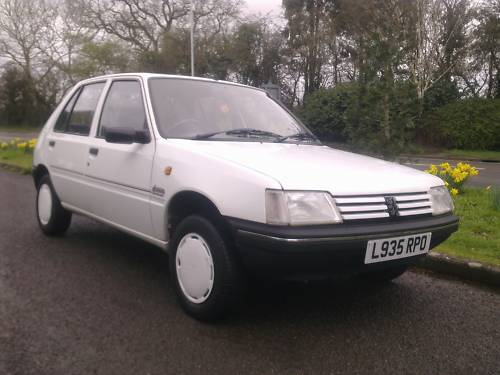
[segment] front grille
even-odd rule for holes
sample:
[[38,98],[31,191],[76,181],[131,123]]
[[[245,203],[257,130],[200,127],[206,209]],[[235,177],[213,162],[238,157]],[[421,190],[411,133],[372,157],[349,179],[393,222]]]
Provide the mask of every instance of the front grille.
[[386,202],[386,197],[393,197],[397,208],[397,212],[395,216],[410,216],[423,215],[432,213],[430,195],[426,192],[418,192],[414,193],[369,195],[347,196],[334,196],[335,201],[344,221],[373,219],[390,217],[388,206]]

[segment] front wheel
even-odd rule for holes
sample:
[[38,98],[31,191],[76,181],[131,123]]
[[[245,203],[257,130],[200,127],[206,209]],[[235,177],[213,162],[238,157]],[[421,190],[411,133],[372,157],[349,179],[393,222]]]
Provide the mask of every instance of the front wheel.
[[221,233],[217,227],[204,217],[197,215],[191,215],[184,219],[175,230],[170,249],[170,272],[177,296],[184,310],[194,318],[207,321],[219,318],[229,311],[234,305],[239,295],[241,275],[238,265],[231,248],[230,241]]
[[57,196],[53,187],[49,176],[45,175],[40,180],[37,187],[37,195],[36,206],[37,220],[40,227],[44,234],[52,236],[57,235],[61,235],[65,233],[69,227],[71,222],[71,213],[63,208]]

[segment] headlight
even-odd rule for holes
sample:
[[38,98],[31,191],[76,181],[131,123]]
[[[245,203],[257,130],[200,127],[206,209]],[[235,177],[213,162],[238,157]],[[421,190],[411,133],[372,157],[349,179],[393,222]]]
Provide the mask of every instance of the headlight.
[[329,193],[323,192],[293,191],[272,190],[270,189],[266,191],[266,219],[268,224],[281,225],[305,225],[322,224],[341,223],[342,219],[333,199]]
[[430,189],[431,203],[432,205],[433,215],[440,215],[454,210],[454,206],[453,201],[449,193],[447,188],[444,186],[440,186],[438,187],[434,187]]

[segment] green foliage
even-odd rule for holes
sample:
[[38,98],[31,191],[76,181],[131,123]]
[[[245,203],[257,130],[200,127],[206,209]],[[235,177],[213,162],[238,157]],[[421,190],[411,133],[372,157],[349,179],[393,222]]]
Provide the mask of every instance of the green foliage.
[[4,71],[0,77],[0,125],[12,124],[36,126],[44,122],[49,113],[53,104],[53,98],[45,92],[48,87],[37,87],[33,79],[20,69],[10,64]]
[[281,38],[277,38],[277,35],[272,33],[264,20],[245,22],[239,25],[230,39],[228,43],[227,53],[230,60],[230,68],[235,71],[238,81],[242,83],[259,87],[270,80],[275,80],[278,66],[282,59],[280,52]]
[[491,187],[490,193],[491,205],[494,210],[500,212],[500,188],[496,187],[492,188]]
[[350,83],[339,84],[334,89],[321,89],[310,95],[306,100],[303,107],[298,111],[299,115],[320,139],[327,141],[346,142],[354,149],[362,151],[384,155],[390,157],[400,152],[405,148],[413,135],[416,112],[416,106],[411,88],[405,84],[396,82],[387,92],[383,83],[373,79],[368,84]]
[[323,89],[319,90],[307,97],[303,106],[299,111],[298,115],[311,129],[317,136],[326,141],[345,142],[348,138],[346,112],[349,106],[352,102],[356,93],[356,84],[348,83],[336,86],[334,89]]
[[452,148],[482,150],[491,150],[500,149],[500,100],[473,98],[456,101],[424,114],[422,127],[424,139],[432,144]]
[[32,165],[33,161],[33,156],[31,152],[27,152],[23,149],[8,147],[10,148],[0,148],[0,166],[10,168],[17,171],[21,171],[22,173],[27,174],[31,172]]
[[440,107],[454,101],[458,100],[460,97],[460,93],[456,83],[454,80],[453,82],[445,79],[441,79],[432,86],[426,93],[424,103],[424,110],[431,110]]
[[387,158],[392,158],[404,150],[413,136],[417,108],[414,100],[413,93],[410,86],[402,82],[394,82],[389,84],[377,80],[373,80],[364,86],[358,85],[358,93],[354,96],[346,114],[348,123],[348,142],[357,150],[380,154]]
[[162,39],[162,48],[156,51],[154,50],[142,51],[138,53],[138,62],[139,70],[144,71],[160,73],[177,74],[190,74],[189,49],[185,48],[189,45],[189,34],[182,30],[165,32]]
[[70,72],[76,81],[94,76],[105,74],[114,71],[118,72],[123,72],[127,71],[127,67],[130,63],[129,51],[128,51],[119,43],[112,41],[105,41],[100,43],[94,42],[88,42],[83,45],[78,56],[70,68]]
[[482,160],[495,161],[500,162],[500,150],[496,151],[480,150],[467,150],[451,149],[437,154],[444,159],[452,157],[455,159],[468,160],[478,160],[476,159]]

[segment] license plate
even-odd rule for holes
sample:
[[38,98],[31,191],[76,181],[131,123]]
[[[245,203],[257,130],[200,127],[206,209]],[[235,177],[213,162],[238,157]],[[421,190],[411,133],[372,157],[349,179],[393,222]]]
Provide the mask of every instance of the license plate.
[[428,233],[418,234],[398,237],[372,240],[368,241],[365,257],[365,264],[387,261],[419,255],[427,253],[429,251],[432,233]]

